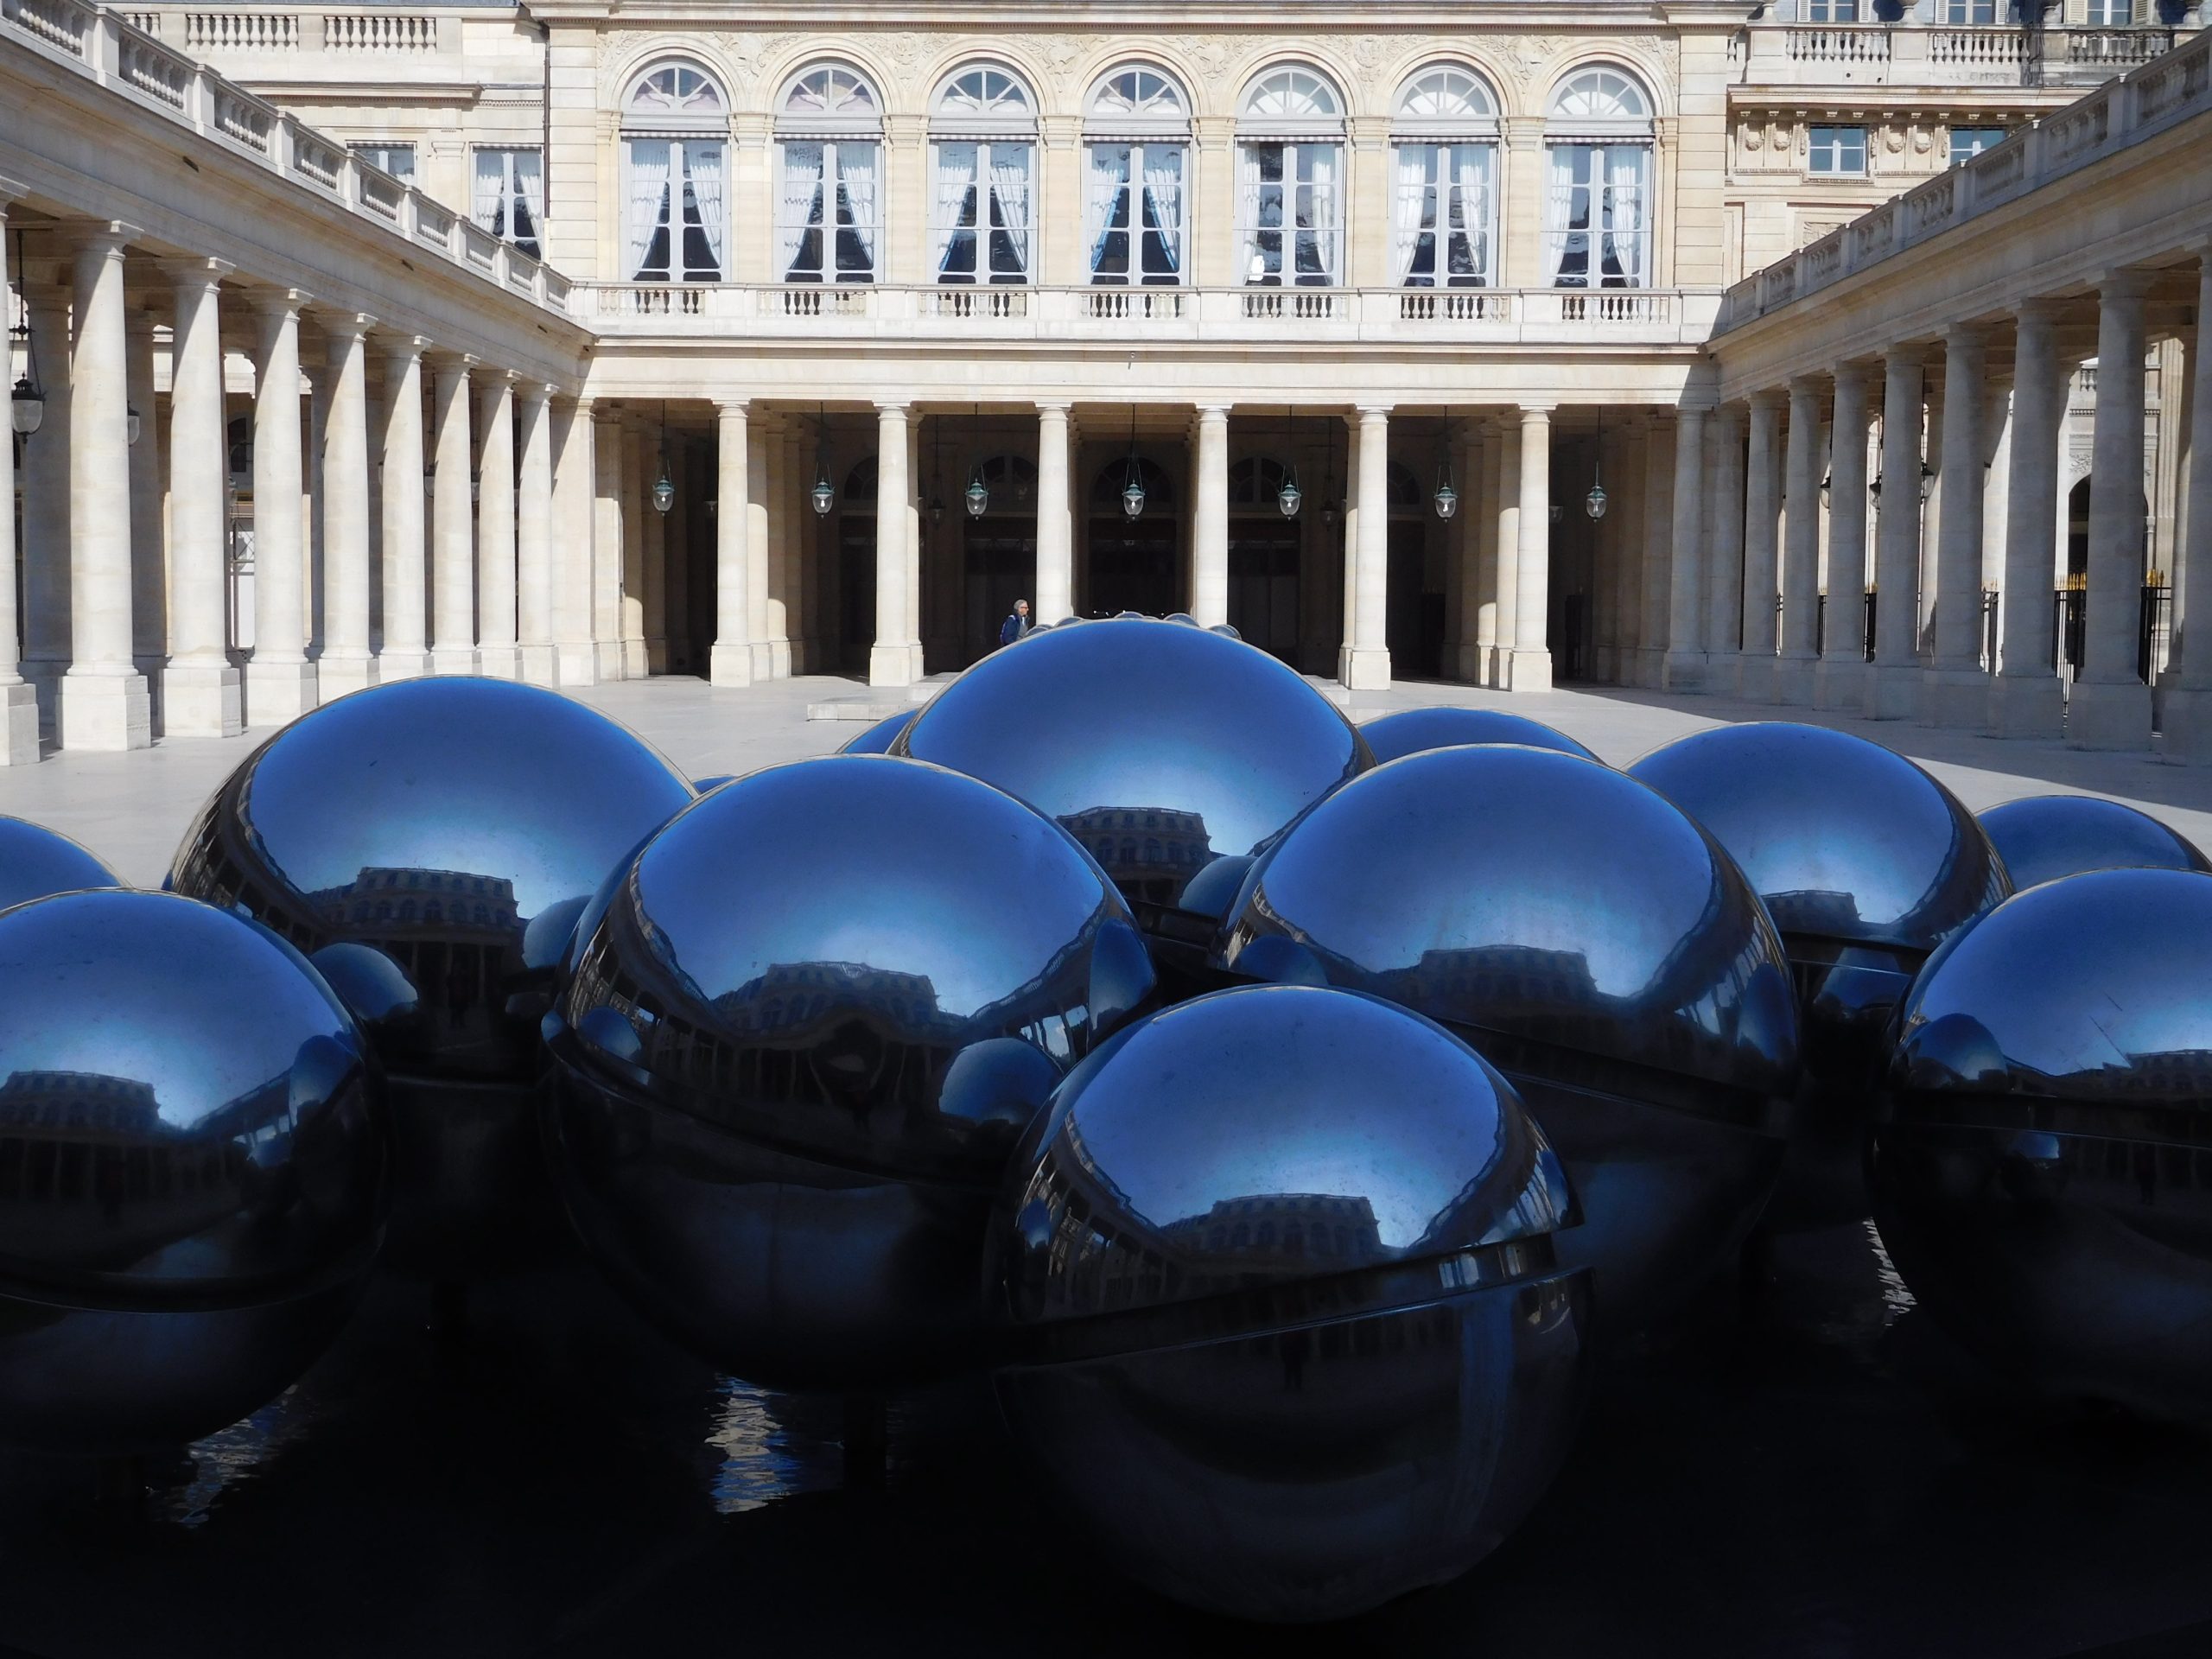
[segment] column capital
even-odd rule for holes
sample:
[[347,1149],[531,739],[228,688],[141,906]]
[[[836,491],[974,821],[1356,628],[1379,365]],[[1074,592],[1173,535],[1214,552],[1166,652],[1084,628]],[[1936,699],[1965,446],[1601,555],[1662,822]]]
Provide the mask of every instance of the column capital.
[[872,401],[880,420],[895,416],[902,422],[911,417],[912,413],[912,403],[909,400],[879,399]]
[[715,404],[718,417],[734,415],[741,417],[749,417],[752,410],[752,402],[748,399],[725,398],[716,400]]
[[471,372],[482,389],[487,391],[496,391],[503,386],[512,386],[521,379],[519,373],[511,369],[495,366],[480,365]]
[[18,181],[0,175],[0,219],[4,219],[7,210],[14,202],[28,194],[28,186]]
[[1033,407],[1040,418],[1058,418],[1065,421],[1070,416],[1072,407],[1071,400],[1033,400]]
[[1987,325],[1972,321],[1959,321],[1948,325],[1944,330],[1943,337],[1947,351],[1961,348],[1971,349],[1985,347],[1990,334]]
[[314,296],[304,289],[285,287],[250,289],[246,296],[246,303],[255,312],[264,316],[277,317],[296,316],[314,303]]
[[1392,412],[1394,405],[1362,404],[1355,405],[1355,412],[1360,423],[1387,422]]
[[1766,387],[1752,392],[1747,401],[1750,407],[1755,412],[1763,409],[1779,409],[1786,404],[1788,398],[1787,388]]
[[237,269],[232,263],[213,257],[184,256],[155,260],[156,270],[180,286],[215,286]]
[[432,346],[429,337],[404,333],[386,334],[378,331],[376,345],[388,360],[404,360],[420,358]]
[[559,393],[560,388],[556,383],[524,380],[519,385],[519,397],[526,405],[549,407],[552,401]]
[[1534,421],[1548,421],[1552,414],[1559,406],[1556,403],[1529,402],[1517,405],[1522,425]]
[[1926,347],[1916,342],[1899,342],[1885,348],[1882,354],[1885,370],[1893,367],[1919,368],[1924,365],[1927,355]]
[[1825,372],[1813,371],[1792,375],[1788,383],[1788,392],[1793,399],[1801,394],[1817,397],[1825,389],[1829,377]]
[[426,359],[440,378],[454,377],[465,378],[480,360],[475,355],[440,348],[433,348],[426,352]]
[[119,258],[128,245],[138,239],[143,233],[141,228],[117,219],[68,222],[57,226],[57,239],[78,257],[93,252]]
[[2128,266],[2116,268],[2101,274],[2098,279],[2098,294],[2101,302],[2139,301],[2145,297],[2158,273],[2142,267]]
[[1862,389],[1868,385],[1872,377],[1871,365],[1860,360],[1847,360],[1835,365],[1830,373],[1836,387],[1840,391],[1847,385]]
[[1212,422],[1225,423],[1230,416],[1231,405],[1219,404],[1198,404],[1195,410],[1195,418],[1201,424]]
[[378,319],[367,313],[344,309],[324,310],[317,309],[315,320],[334,342],[365,337],[377,324]]

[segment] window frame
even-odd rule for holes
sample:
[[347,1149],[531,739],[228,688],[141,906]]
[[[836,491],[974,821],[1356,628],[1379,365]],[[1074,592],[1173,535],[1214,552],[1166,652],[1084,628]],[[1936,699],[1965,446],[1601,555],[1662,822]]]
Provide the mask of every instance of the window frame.
[[[1544,265],[1550,287],[1580,290],[1649,288],[1655,282],[1657,249],[1656,204],[1656,101],[1641,78],[1617,63],[1601,60],[1576,66],[1557,79],[1547,97],[1545,137],[1546,198],[1543,215]],[[1637,222],[1625,240],[1612,223],[1618,207],[1616,156],[1637,160],[1630,187]],[[1606,81],[1613,82],[1611,109],[1597,112],[1561,108],[1573,96],[1593,103]],[[1561,162],[1592,158],[1586,175],[1560,182]],[[1578,280],[1570,280],[1569,257],[1579,237],[1582,263]],[[1577,191],[1582,193],[1588,216],[1579,226],[1572,214]],[[1618,257],[1624,249],[1630,256],[1624,266]],[[1610,253],[1615,270],[1604,269]]]
[[[881,281],[889,260],[885,245],[884,172],[887,150],[885,140],[883,98],[869,77],[843,60],[810,60],[787,78],[776,101],[773,131],[776,159],[774,228],[779,283],[800,286],[865,285]],[[791,219],[791,152],[795,147],[818,150],[814,190],[803,220]],[[865,222],[853,207],[840,151],[868,149],[873,201]],[[817,78],[830,86],[839,75],[848,79],[853,94],[841,108],[822,112],[792,110],[792,103]],[[810,262],[804,258],[810,244],[816,257]],[[848,259],[849,248],[865,257]]]
[[[729,211],[729,163],[732,152],[729,94],[717,77],[694,60],[677,56],[652,59],[631,73],[620,117],[624,265],[632,283],[727,283],[734,264],[733,230]],[[661,146],[664,165],[655,219],[640,240],[637,168],[639,147]],[[696,79],[690,97],[705,99],[698,108],[639,108],[639,101],[647,86],[665,74],[673,78],[671,97],[681,97],[683,75]],[[721,207],[712,217],[721,243],[718,257],[709,229],[709,209],[701,198],[696,163],[711,149]],[[664,238],[664,257],[657,267],[651,256]],[[694,233],[705,261],[692,262]]]
[[[537,163],[540,204],[543,200],[544,157],[541,145],[473,145],[470,153],[472,217],[480,227],[534,257],[543,258],[543,233],[542,207],[533,207],[521,183],[520,159],[527,156]],[[502,158],[501,188],[495,223],[486,223],[479,210],[481,195],[480,160],[493,156]],[[514,228],[518,219],[527,216],[531,228],[526,236]]]
[[[1096,78],[1086,99],[1083,135],[1086,264],[1090,285],[1111,287],[1172,287],[1186,285],[1191,265],[1192,142],[1190,94],[1180,79],[1150,61],[1135,59],[1116,64]],[[1173,154],[1175,191],[1172,223],[1162,226],[1158,218],[1160,207],[1147,185],[1139,193],[1147,158]],[[1101,150],[1126,152],[1127,161],[1110,199],[1102,207],[1096,183]],[[1121,268],[1117,270],[1103,268],[1109,245],[1118,238],[1122,245]],[[1102,108],[1110,93],[1125,107]],[[1157,87],[1146,96],[1144,84],[1147,77]],[[1135,83],[1128,92],[1118,90],[1124,80]],[[1141,215],[1147,223],[1128,222]]]
[[[1038,265],[1037,206],[1039,164],[1036,97],[1025,78],[1000,62],[979,60],[964,63],[944,77],[932,100],[930,129],[929,229],[935,282],[948,286],[1024,286],[1035,283]],[[957,203],[947,201],[945,162],[950,149],[970,151],[967,183]],[[1017,159],[1023,188],[1020,223],[1015,222],[1001,187],[1003,167]],[[957,97],[968,99],[966,106],[954,105]]]
[[[415,141],[374,140],[348,141],[346,148],[352,155],[408,185],[413,185],[417,175],[417,146]],[[406,170],[403,172],[392,167],[387,158],[395,152],[405,152]]]
[[[2011,136],[2011,130],[2000,125],[1984,126],[1954,126],[1947,130],[1948,163],[1953,167],[1961,166],[1999,143]],[[1978,143],[1962,154],[1960,148],[1961,138],[1969,137],[1986,137],[1986,142]]]
[[[1817,178],[1863,179],[1870,175],[1870,149],[1866,127],[1862,124],[1808,124],[1807,176]],[[1847,135],[1855,136],[1856,167],[1834,164],[1852,156],[1854,147]],[[1824,151],[1831,164],[1821,165]]]

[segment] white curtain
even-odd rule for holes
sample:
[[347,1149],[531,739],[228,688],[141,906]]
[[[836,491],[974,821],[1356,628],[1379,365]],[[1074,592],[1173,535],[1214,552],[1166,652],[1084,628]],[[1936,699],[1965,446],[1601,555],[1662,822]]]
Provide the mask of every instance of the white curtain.
[[[823,194],[823,151],[821,144],[785,143],[783,147],[784,172],[779,221],[779,267],[787,279],[797,261],[808,229]],[[824,264],[834,264],[834,255],[830,246],[835,231],[823,231]]]
[[1259,241],[1262,188],[1261,175],[1261,146],[1248,144],[1240,147],[1238,218],[1243,234],[1240,276],[1248,281],[1256,273],[1255,267],[1261,257]]
[[529,233],[535,239],[543,236],[543,179],[542,154],[536,150],[515,151],[514,169],[517,186],[524,200],[529,222]]
[[[1029,146],[994,146],[991,152],[991,180],[1004,230],[1022,276],[1029,274],[1030,169],[1031,152]],[[987,216],[979,212],[977,236],[977,280],[988,280],[989,237]]]
[[704,236],[715,267],[714,276],[719,281],[726,272],[724,192],[721,145],[710,143],[685,146],[694,195]]
[[1493,145],[1464,145],[1455,154],[1462,216],[1477,282],[1486,286],[1493,281],[1491,238],[1492,213],[1492,182],[1496,153]]
[[1559,144],[1549,149],[1548,229],[1549,233],[1548,280],[1556,286],[1566,266],[1570,244],[1576,233],[1569,230],[1574,207],[1576,146]]
[[1338,246],[1339,219],[1336,187],[1339,150],[1333,145],[1305,147],[1310,161],[1311,184],[1308,211],[1313,253],[1319,269],[1333,283],[1338,275]]
[[1432,229],[1434,263],[1432,280],[1440,287],[1446,277],[1447,230],[1443,213],[1429,212],[1431,175],[1440,172],[1440,152],[1436,147],[1408,144],[1396,147],[1396,182],[1393,222],[1393,267],[1395,283],[1402,287],[1408,279],[1423,228]]
[[506,150],[479,149],[474,154],[474,220],[480,227],[504,235],[508,230],[503,214],[506,188]]
[[[854,224],[852,227],[862,250],[871,276],[875,270],[877,236],[877,188],[876,147],[872,143],[840,144],[836,150],[838,174]],[[834,250],[825,245],[825,270],[833,270],[836,264]],[[825,212],[825,222],[834,217]],[[825,242],[832,233],[825,229]]]
[[[1171,270],[1179,276],[1183,265],[1181,189],[1184,153],[1179,148],[1162,146],[1147,150],[1143,170],[1144,187],[1153,219],[1160,227]],[[1131,266],[1133,274],[1141,273],[1141,214],[1131,212]]]
[[[942,143],[937,146],[935,193],[935,240],[932,268],[941,275],[945,271],[953,240],[960,228],[967,200],[976,181],[977,147],[972,143]],[[987,215],[978,213],[976,237],[980,253],[983,234],[981,226]]]
[[[1607,238],[1627,286],[1641,287],[1644,282],[1644,253],[1643,178],[1648,151],[1637,145],[1610,148],[1604,155]],[[1593,271],[1592,284],[1599,277]]]
[[[1119,194],[1130,180],[1131,152],[1128,147],[1099,144],[1090,146],[1086,203],[1086,221],[1090,240],[1090,268],[1094,275],[1097,275],[1113,221]],[[1128,239],[1131,253],[1128,267],[1133,278],[1137,271],[1138,214],[1131,213]]]
[[645,277],[644,263],[665,208],[668,188],[669,142],[662,139],[632,140],[629,145],[631,179],[625,264],[635,281]]

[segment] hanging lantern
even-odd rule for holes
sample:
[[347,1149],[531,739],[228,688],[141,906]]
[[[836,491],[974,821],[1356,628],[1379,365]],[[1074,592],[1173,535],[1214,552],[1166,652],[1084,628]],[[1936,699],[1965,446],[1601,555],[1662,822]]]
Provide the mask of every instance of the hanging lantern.
[[[38,378],[35,341],[29,321],[28,302],[22,312],[23,321],[8,330],[10,350],[17,340],[22,343],[28,372],[14,384],[11,400],[11,423],[14,433],[25,438],[36,433],[41,426],[46,400]],[[23,234],[19,229],[16,237],[16,270],[22,270]]]
[[43,394],[27,376],[18,379],[13,389],[11,403],[12,429],[16,434],[28,437],[39,430],[42,423],[45,404]]
[[1338,519],[1338,508],[1334,498],[1325,500],[1322,512],[1325,528],[1333,529]]
[[1294,518],[1299,513],[1302,499],[1302,493],[1294,475],[1287,479],[1278,493],[1277,502],[1280,512],[1286,518]]
[[817,479],[810,493],[810,499],[813,510],[818,517],[827,517],[836,504],[836,492],[828,477],[826,472],[818,467]]
[[1124,516],[1132,520],[1139,518],[1145,510],[1147,497],[1145,489],[1133,465],[1121,497]]
[[134,447],[140,436],[142,429],[142,418],[135,405],[127,405],[126,418],[126,443]]
[[709,518],[716,518],[718,512],[718,498],[711,495],[704,499],[703,505],[705,512]]
[[1454,516],[1458,504],[1458,493],[1447,479],[1439,484],[1433,497],[1434,509],[1439,518],[1448,520]]
[[944,517],[946,509],[941,494],[933,494],[927,508],[932,526],[941,524]]
[[973,475],[963,493],[963,502],[968,517],[978,519],[988,509],[989,503],[989,492],[979,472]]
[[652,505],[657,512],[665,514],[671,510],[675,497],[675,491],[664,462],[660,474],[656,480],[652,489]]
[[1586,497],[1585,505],[1587,516],[1594,520],[1602,518],[1607,511],[1609,497],[1600,483],[1594,482]]

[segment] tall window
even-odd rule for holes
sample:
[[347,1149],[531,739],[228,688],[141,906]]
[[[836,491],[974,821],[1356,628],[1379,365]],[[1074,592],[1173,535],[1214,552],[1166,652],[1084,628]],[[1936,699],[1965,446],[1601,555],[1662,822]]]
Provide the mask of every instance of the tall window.
[[412,184],[416,175],[416,150],[412,143],[372,142],[349,144],[348,148],[355,156],[405,183]]
[[539,256],[543,196],[542,154],[536,148],[477,149],[474,155],[473,219],[480,226],[534,257]]
[[1805,0],[1804,20],[1810,22],[1828,22],[1834,23],[1856,22],[1859,21],[1859,0]]
[[1399,98],[1394,124],[1393,276],[1406,287],[1488,286],[1495,280],[1492,255],[1497,124],[1496,103],[1486,86],[1469,70],[1446,66],[1429,69],[1408,85]]
[[776,128],[782,162],[777,207],[778,265],[791,283],[869,283],[876,279],[881,237],[880,178],[881,105],[872,87],[855,72],[837,64],[809,70],[789,86],[779,109]]
[[1952,166],[1960,165],[2004,140],[2007,130],[2001,127],[1955,127],[1949,129],[1949,162]]
[[1653,130],[1650,100],[1642,86],[1623,71],[1599,66],[1575,72],[1554,92],[1547,118],[1548,179],[1546,269],[1554,287],[1645,287],[1650,282],[1649,226]]
[[1313,70],[1287,66],[1265,74],[1247,91],[1239,117],[1239,238],[1246,283],[1257,285],[1333,286],[1342,281],[1344,143],[1343,103],[1333,85]]
[[1815,125],[1808,131],[1808,172],[1816,176],[1864,176],[1867,169],[1866,138],[1865,127]]
[[2088,0],[2086,21],[2089,27],[2116,28],[2133,27],[2136,21],[2136,0]]
[[1941,19],[1944,24],[1956,26],[1991,26],[2002,21],[2003,0],[1942,0]]
[[1175,285],[1185,280],[1185,184],[1190,134],[1188,105],[1179,86],[1149,67],[1132,66],[1113,71],[1094,88],[1086,114],[1086,230],[1091,282],[1100,284]]
[[1035,113],[1027,91],[1011,73],[982,66],[959,73],[940,91],[931,122],[933,143],[932,243],[934,268],[940,283],[1024,283],[1033,276]]
[[728,107],[719,87],[697,67],[677,62],[652,68],[634,83],[623,111],[626,176],[624,260],[634,281],[714,282],[723,280],[727,270],[725,168]]

